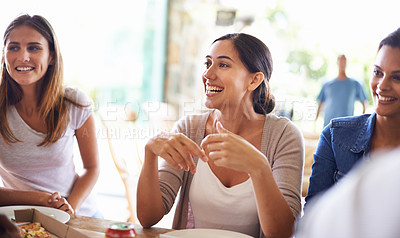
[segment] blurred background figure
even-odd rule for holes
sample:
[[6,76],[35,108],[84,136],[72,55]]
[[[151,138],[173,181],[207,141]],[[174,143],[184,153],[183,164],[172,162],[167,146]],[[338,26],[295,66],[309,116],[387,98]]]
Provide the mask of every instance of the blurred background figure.
[[352,116],[354,112],[354,104],[357,100],[361,102],[363,107],[363,113],[365,113],[367,101],[366,95],[360,83],[352,78],[347,77],[346,72],[346,68],[347,60],[344,54],[338,56],[337,62],[338,68],[338,76],[332,80],[324,83],[318,96],[317,99],[319,101],[316,118],[317,119],[323,107],[324,121],[324,127],[329,123],[331,119],[339,117],[348,116]]
[[371,156],[372,160],[360,165],[354,170],[336,186],[320,197],[313,201],[305,214],[299,223],[295,236],[297,238],[335,238],[339,237],[344,238],[352,238],[361,237],[365,238],[386,237],[398,237],[400,233],[400,206],[398,200],[400,193],[400,188],[399,184],[400,178],[400,162],[399,158],[400,152],[399,148],[391,152],[385,153],[381,152]]

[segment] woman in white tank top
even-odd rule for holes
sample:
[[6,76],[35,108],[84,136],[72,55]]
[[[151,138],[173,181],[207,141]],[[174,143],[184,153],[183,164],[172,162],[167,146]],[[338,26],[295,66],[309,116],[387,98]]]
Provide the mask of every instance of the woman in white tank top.
[[[225,35],[214,41],[205,60],[206,68],[202,77],[205,93],[204,105],[212,110],[204,114],[186,116],[176,124],[172,132],[158,135],[149,140],[145,148],[145,159],[138,185],[138,201],[137,208],[139,221],[145,228],[154,225],[170,210],[180,188],[180,196],[173,224],[173,229],[196,228],[213,228],[237,231],[258,237],[268,236],[289,237],[293,234],[295,220],[301,211],[300,193],[301,187],[304,147],[301,133],[289,120],[268,114],[274,109],[274,100],[268,84],[272,71],[272,60],[269,50],[265,44],[255,37],[242,33]],[[158,164],[158,157],[162,157],[161,164]]]

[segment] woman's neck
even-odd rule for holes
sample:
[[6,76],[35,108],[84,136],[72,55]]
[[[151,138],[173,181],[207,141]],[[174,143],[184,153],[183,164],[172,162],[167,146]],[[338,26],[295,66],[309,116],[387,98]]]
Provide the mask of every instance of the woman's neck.
[[400,127],[398,126],[400,122],[400,118],[390,117],[384,117],[377,115],[376,122],[373,135],[373,141],[374,149],[388,147],[396,147],[400,146]]
[[225,128],[230,131],[236,134],[242,134],[244,130],[246,134],[252,126],[259,123],[253,123],[260,120],[260,121],[264,122],[265,116],[261,114],[256,113],[251,104],[251,107],[242,105],[244,106],[240,106],[233,108],[226,108],[223,110],[215,110],[213,117],[213,124],[215,125],[217,121],[220,121]]
[[31,114],[34,112],[38,112],[39,109],[38,104],[38,95],[37,88],[33,85],[28,85],[30,86],[25,86],[21,87],[23,91],[23,96],[21,100],[16,104],[16,108],[20,111],[23,111],[24,113]]

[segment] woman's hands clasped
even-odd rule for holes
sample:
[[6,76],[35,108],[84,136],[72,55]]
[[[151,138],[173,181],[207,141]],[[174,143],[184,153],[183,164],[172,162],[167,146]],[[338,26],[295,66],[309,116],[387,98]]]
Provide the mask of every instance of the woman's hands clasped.
[[153,154],[161,157],[169,163],[173,167],[176,169],[183,169],[188,172],[189,170],[193,173],[195,173],[196,169],[192,156],[197,156],[201,159],[206,162],[208,159],[203,150],[194,142],[190,139],[184,135],[180,133],[175,134],[171,133],[162,133],[149,140],[146,146]]
[[57,192],[51,194],[47,202],[48,202],[48,206],[59,209],[66,212],[71,215],[73,215],[75,212],[71,205],[68,202],[68,201]]
[[255,147],[250,143],[240,136],[233,133],[229,131],[222,126],[221,122],[216,123],[218,134],[211,134],[205,137],[202,142],[201,146],[205,152],[209,159],[213,161],[215,165],[232,169],[250,174],[255,171],[260,168],[260,164],[266,164],[265,156]]

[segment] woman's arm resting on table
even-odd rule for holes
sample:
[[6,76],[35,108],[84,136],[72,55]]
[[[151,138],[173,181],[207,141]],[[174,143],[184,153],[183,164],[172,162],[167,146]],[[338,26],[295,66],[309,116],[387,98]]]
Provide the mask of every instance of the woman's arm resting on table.
[[88,196],[92,190],[98,178],[100,169],[99,166],[99,159],[97,143],[95,126],[95,122],[93,113],[86,121],[80,129],[76,130],[76,136],[82,160],[83,164],[84,171],[79,177],[76,181],[70,194],[68,200],[74,210],[78,211],[82,204]]
[[51,194],[45,192],[33,191],[26,191],[0,187],[0,206],[15,205],[30,205],[47,206],[51,206],[48,202],[49,198],[50,198]]
[[151,138],[147,143],[145,147],[145,159],[138,182],[137,195],[137,212],[138,218],[143,227],[149,227],[157,223],[165,214],[158,175],[158,155],[164,159],[172,166],[176,169],[183,169],[187,171],[195,172],[195,165],[191,156],[191,155],[195,155],[205,160],[206,158],[204,153],[197,144],[182,134],[163,133]]
[[74,211],[69,203],[56,192],[52,194],[46,192],[32,191],[25,191],[6,188],[0,186],[0,206],[15,205],[31,205],[44,206],[56,208],[65,211],[70,214],[74,214]]

